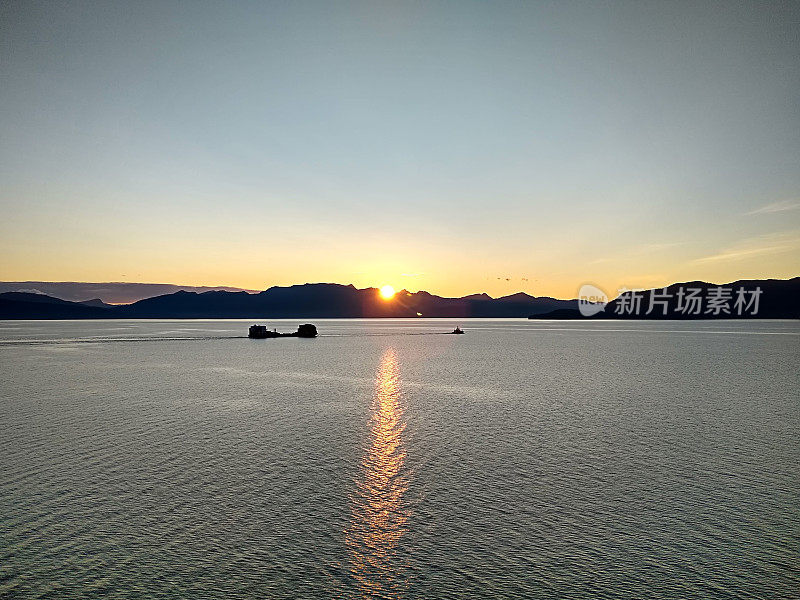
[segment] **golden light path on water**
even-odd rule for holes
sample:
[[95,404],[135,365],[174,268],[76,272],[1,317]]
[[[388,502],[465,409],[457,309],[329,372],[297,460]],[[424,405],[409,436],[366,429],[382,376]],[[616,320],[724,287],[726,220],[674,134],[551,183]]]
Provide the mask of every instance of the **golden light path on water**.
[[376,385],[371,409],[369,445],[362,459],[360,472],[351,501],[351,520],[345,536],[350,560],[350,572],[365,597],[394,597],[403,590],[403,565],[396,551],[399,540],[406,532],[409,513],[404,498],[410,482],[403,470],[406,455],[403,438],[405,426],[400,398],[401,391],[398,361],[394,350],[389,348],[383,354],[376,378]]

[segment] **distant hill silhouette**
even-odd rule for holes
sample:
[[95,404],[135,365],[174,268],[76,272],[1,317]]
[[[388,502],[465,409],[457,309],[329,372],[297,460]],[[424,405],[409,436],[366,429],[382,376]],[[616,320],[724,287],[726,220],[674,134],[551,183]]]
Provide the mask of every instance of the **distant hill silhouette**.
[[76,302],[85,302],[91,299],[100,299],[103,303],[116,304],[126,304],[159,295],[175,293],[180,290],[200,292],[220,290],[229,291],[257,291],[233,287],[219,286],[185,286],[173,284],[122,282],[108,282],[102,283],[72,282],[17,281],[19,282],[0,282],[0,293],[17,291],[24,292],[34,292]]
[[105,303],[100,298],[91,299],[89,300],[79,302],[84,305],[89,306],[104,308],[113,308],[113,305]]
[[[529,319],[553,319],[557,320],[586,319],[602,319],[691,320],[743,318],[770,319],[800,319],[800,276],[786,280],[742,280],[720,285],[697,281],[673,284],[667,287],[665,291],[661,289],[638,291],[640,310],[631,312],[627,310],[635,300],[631,292],[624,293],[610,302],[603,311],[590,317],[583,316],[577,308],[561,308],[550,312],[531,314]],[[700,290],[698,295],[704,299],[713,294],[715,288],[731,289],[731,299],[726,304],[729,312],[710,310],[706,301],[698,314],[688,311],[678,310],[677,297],[681,289],[686,290],[693,289]],[[736,290],[742,288],[749,292],[759,288],[761,293],[758,299],[759,304],[757,314],[737,314],[734,304],[736,300]],[[647,315],[650,305],[650,297],[653,292],[656,298],[669,297],[665,312],[661,305],[654,305],[652,311]]]
[[473,317],[516,318],[557,309],[577,307],[577,301],[544,297],[533,297],[522,293],[494,299],[484,293],[458,298],[445,298],[422,291],[414,293],[402,290],[390,301],[382,299],[377,288],[358,289],[351,285],[316,283],[273,288],[257,293],[218,291],[197,292],[183,291],[152,297],[127,305],[110,306],[91,301],[83,303],[69,302],[45,295],[14,292],[0,294],[0,319],[116,318],[330,318],[417,317],[418,313],[425,317],[467,318]]
[[85,319],[110,318],[112,312],[108,309],[64,300],[41,294],[14,292],[0,293],[0,319]]
[[[522,293],[496,298],[483,294],[475,294],[459,298],[445,298],[422,291],[414,293],[402,290],[390,301],[383,300],[377,288],[358,289],[351,285],[316,283],[273,288],[257,293],[238,291],[180,291],[145,299],[126,305],[108,305],[100,301],[72,302],[47,295],[21,292],[0,293],[0,319],[231,318],[267,319],[284,318],[379,318],[383,317],[414,318],[418,316],[458,319],[481,317],[496,318],[585,319],[578,313],[578,300],[563,300],[546,297],[535,297]],[[759,310],[754,318],[800,318],[800,277],[788,280],[746,280],[729,283],[723,287],[754,289],[760,286]],[[736,314],[707,315],[687,315],[670,308],[665,316],[658,310],[647,316],[648,292],[642,292],[642,309],[639,314],[614,314],[622,298],[618,298],[609,303],[605,311],[591,318],[666,319],[737,318]],[[680,287],[698,288],[705,294],[717,285],[703,282],[670,285],[666,292],[675,295]]]

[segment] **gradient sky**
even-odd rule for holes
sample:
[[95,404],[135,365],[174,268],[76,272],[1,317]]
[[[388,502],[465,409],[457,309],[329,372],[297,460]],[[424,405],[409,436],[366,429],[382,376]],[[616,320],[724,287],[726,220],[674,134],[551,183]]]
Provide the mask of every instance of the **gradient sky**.
[[253,288],[317,281],[379,285],[453,295],[484,291],[496,296],[516,291],[570,297],[587,281],[605,288],[657,286],[696,278],[720,282],[746,277],[792,277],[800,270],[800,3],[618,2],[257,2],[2,2],[0,12],[0,280],[140,281]]

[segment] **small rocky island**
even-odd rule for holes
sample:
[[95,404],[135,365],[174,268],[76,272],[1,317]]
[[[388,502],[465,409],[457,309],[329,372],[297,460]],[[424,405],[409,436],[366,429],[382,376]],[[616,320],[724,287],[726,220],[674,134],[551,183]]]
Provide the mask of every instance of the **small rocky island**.
[[284,337],[290,337],[313,338],[318,335],[315,325],[311,324],[303,324],[298,326],[297,331],[292,333],[280,333],[274,329],[269,331],[265,325],[252,325],[249,329],[248,337],[252,339],[260,339]]

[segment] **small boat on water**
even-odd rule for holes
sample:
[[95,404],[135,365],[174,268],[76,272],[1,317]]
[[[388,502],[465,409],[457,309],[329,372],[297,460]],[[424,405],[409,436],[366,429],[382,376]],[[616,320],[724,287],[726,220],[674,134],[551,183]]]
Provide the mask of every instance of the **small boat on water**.
[[252,325],[249,329],[248,337],[252,339],[262,339],[284,337],[290,337],[313,338],[318,335],[315,325],[311,324],[303,324],[298,327],[297,332],[289,333],[280,333],[275,329],[269,331],[265,325]]
[[249,329],[248,337],[254,339],[261,339],[277,337],[281,335],[275,330],[269,330],[263,325],[252,325]]
[[458,325],[451,333],[454,334],[463,334],[465,333],[463,330],[462,331]]

